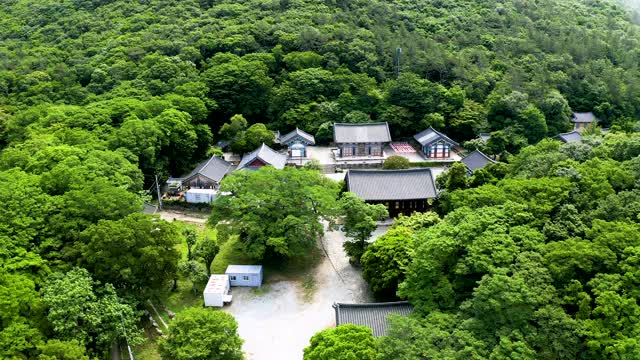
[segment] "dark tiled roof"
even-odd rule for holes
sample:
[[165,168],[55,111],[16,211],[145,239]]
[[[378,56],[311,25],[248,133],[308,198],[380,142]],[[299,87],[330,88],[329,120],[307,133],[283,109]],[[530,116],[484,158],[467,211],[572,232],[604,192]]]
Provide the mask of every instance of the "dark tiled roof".
[[495,161],[490,158],[480,151],[479,150],[475,150],[470,153],[460,161],[472,172],[478,169],[483,168],[490,163],[495,163]]
[[342,123],[334,123],[334,143],[386,143],[391,141],[391,138],[388,125],[385,121],[378,123],[364,123],[360,124]]
[[566,133],[562,133],[556,136],[560,139],[560,140],[566,143],[573,142],[579,142],[582,140],[582,136],[580,132],[574,130],[570,132]]
[[219,183],[222,179],[230,170],[231,164],[223,159],[216,156],[212,156],[211,158],[199,164],[192,172],[182,178],[186,180],[195,176],[199,174],[208,178],[215,182]]
[[583,113],[573,113],[572,120],[572,122],[577,123],[591,123],[597,120],[595,116],[592,112],[585,112]]
[[250,163],[255,160],[258,159],[267,164],[272,166],[277,169],[283,169],[285,166],[287,160],[287,156],[279,153],[272,149],[270,147],[263,143],[259,148],[248,154],[244,155],[237,168],[238,171],[244,168]]
[[456,146],[459,144],[449,138],[445,135],[439,132],[431,127],[415,135],[414,139],[423,146],[428,146],[433,143],[441,139],[443,139],[448,142]]
[[304,141],[307,145],[314,145],[315,143],[315,137],[297,128],[295,130],[291,132],[280,137],[280,143],[285,145],[289,145],[289,141],[290,142],[294,140],[298,137]]
[[352,192],[365,201],[377,200],[381,201],[394,200],[411,200],[436,198],[437,194],[432,174],[429,168],[422,168],[420,169],[394,170],[348,170],[346,177],[346,182],[348,187],[348,191]]
[[355,304],[334,303],[333,307],[335,311],[336,321],[336,325],[347,324],[352,324],[366,326],[372,329],[375,337],[385,336],[388,326],[387,316],[391,314],[396,314],[404,316],[408,315],[413,311],[413,307],[407,302],[400,302],[378,303]]

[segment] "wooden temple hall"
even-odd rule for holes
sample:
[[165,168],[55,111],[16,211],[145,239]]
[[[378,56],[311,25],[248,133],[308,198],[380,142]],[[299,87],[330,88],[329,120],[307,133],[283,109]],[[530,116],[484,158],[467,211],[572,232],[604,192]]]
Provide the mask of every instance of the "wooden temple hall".
[[366,123],[362,124],[338,123],[334,123],[334,142],[339,150],[338,157],[383,157],[383,149],[391,140],[388,124],[384,122],[379,123]]
[[349,170],[345,178],[348,191],[352,192],[367,203],[376,204],[384,204],[387,208],[391,217],[396,217],[399,213],[409,215],[414,212],[421,212],[429,210],[433,201],[438,196],[431,170],[426,168],[418,169],[396,170]]

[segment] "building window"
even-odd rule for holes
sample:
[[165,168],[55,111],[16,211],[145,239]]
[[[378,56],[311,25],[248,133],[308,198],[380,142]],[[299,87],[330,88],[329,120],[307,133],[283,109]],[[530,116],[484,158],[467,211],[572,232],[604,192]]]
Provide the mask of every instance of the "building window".
[[235,281],[236,280],[236,276],[231,276],[229,277],[231,281]]
[[249,276],[243,276],[243,280],[246,281],[250,280],[249,279]]
[[400,202],[396,201],[395,204],[395,208],[398,209],[400,208]]
[[350,146],[344,146],[342,149],[342,156],[345,157],[353,156],[354,154],[354,148]]

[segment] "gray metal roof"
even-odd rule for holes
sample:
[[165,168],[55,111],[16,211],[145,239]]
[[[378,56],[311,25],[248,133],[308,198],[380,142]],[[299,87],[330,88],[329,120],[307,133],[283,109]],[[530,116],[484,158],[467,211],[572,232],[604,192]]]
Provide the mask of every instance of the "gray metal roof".
[[315,145],[315,137],[297,128],[295,130],[280,137],[280,143],[285,145],[289,145],[289,143],[296,140],[298,137],[300,140],[308,145]]
[[219,183],[222,179],[230,170],[231,164],[223,159],[216,156],[212,156],[211,158],[201,163],[190,173],[183,178],[187,180],[190,178],[199,174]]
[[334,123],[334,143],[386,143],[391,141],[391,138],[388,125],[386,122],[381,122],[377,123],[363,123],[359,124],[345,123]]
[[354,304],[334,303],[333,307],[335,311],[336,321],[336,326],[343,324],[352,324],[366,326],[372,329],[374,336],[378,337],[385,335],[388,327],[389,326],[387,316],[391,314],[397,314],[403,316],[409,315],[413,310],[413,306],[404,300],[400,302],[376,303]]
[[348,191],[352,192],[365,201],[380,200],[378,201],[397,200],[411,200],[436,198],[437,194],[432,174],[429,168],[421,168],[419,169],[393,170],[348,170],[346,180]]
[[574,111],[572,118],[572,122],[577,123],[591,123],[597,121],[597,119],[593,113],[591,112],[575,113]]
[[582,141],[582,136],[580,132],[573,130],[575,131],[570,131],[572,132],[558,134],[557,137],[562,141],[566,143],[573,142],[578,142]]
[[226,268],[225,274],[257,274],[262,272],[262,265],[228,265],[227,270]]
[[285,166],[287,160],[287,156],[279,153],[272,149],[270,147],[263,143],[259,148],[248,154],[244,155],[237,168],[238,171],[246,167],[250,163],[255,160],[258,159],[269,165],[270,165],[277,169],[283,169]]
[[475,150],[470,153],[460,161],[472,172],[478,169],[483,168],[487,165],[491,163],[495,163],[495,161],[487,156],[479,150]]
[[488,141],[491,136],[491,134],[489,133],[480,133],[478,136],[479,139],[483,141]]
[[456,146],[459,144],[442,133],[439,132],[431,127],[429,128],[415,135],[414,139],[423,146],[427,146],[441,139],[442,139]]

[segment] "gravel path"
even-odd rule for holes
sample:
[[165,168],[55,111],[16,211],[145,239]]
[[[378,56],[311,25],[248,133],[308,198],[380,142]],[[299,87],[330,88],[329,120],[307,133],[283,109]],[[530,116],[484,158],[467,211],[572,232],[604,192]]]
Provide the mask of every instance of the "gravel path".
[[177,211],[169,210],[163,210],[158,213],[161,219],[171,222],[177,220],[189,223],[202,224],[206,224],[208,215],[207,213],[198,214],[192,213],[186,213]]
[[361,276],[360,271],[350,265],[342,247],[345,237],[341,231],[327,232],[322,242],[326,255],[315,270],[316,290],[311,301],[305,302],[301,281],[278,281],[267,285],[267,292],[260,294],[250,288],[232,288],[233,303],[224,309],[234,315],[239,325],[239,334],[245,341],[243,348],[248,360],[302,360],[303,349],[308,346],[310,337],[320,330],[335,326],[335,314],[331,304],[335,302],[372,302],[373,298]]

